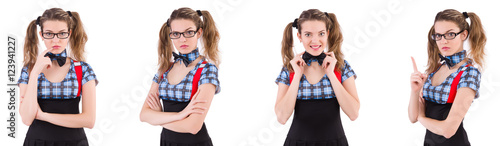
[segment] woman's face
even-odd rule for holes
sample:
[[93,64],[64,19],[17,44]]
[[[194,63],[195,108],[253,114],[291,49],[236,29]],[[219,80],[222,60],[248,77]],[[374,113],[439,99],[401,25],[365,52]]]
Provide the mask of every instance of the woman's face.
[[[172,40],[174,45],[178,52],[185,54],[189,53],[195,49],[197,48],[197,44],[198,38],[200,38],[202,33],[202,29],[200,28],[193,37],[190,37],[186,38],[185,36],[189,36],[188,32],[196,31],[197,28],[192,20],[182,19],[177,19],[172,21],[170,25],[171,27],[171,33],[174,34],[180,35],[180,37],[176,39],[170,39]],[[183,35],[178,33],[184,33]]]
[[[437,45],[440,53],[444,56],[449,56],[454,54],[463,50],[463,43],[465,39],[466,41],[467,35],[467,30],[464,30],[463,32],[458,35],[453,39],[449,40],[445,39],[442,35],[441,40],[437,41],[436,42]],[[454,22],[448,21],[438,21],[434,23],[435,34],[447,35],[449,33],[457,33],[461,31],[459,27]]]
[[306,21],[301,24],[301,32],[296,34],[302,43],[306,51],[307,52],[314,56],[317,56],[321,54],[327,45],[328,41],[327,42],[328,34],[329,33],[326,29],[326,25],[324,22],[315,20],[309,20],[311,21]]
[[62,53],[67,46],[68,44],[69,38],[71,35],[71,33],[66,22],[62,21],[53,20],[49,20],[42,23],[43,28],[44,29],[39,32],[39,35],[42,36],[42,40],[44,43],[47,49],[52,49],[50,52],[54,54],[58,54]]

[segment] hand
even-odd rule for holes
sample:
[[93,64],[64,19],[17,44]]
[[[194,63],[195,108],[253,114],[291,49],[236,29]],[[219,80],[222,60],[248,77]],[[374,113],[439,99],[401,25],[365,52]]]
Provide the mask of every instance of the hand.
[[147,102],[147,103],[150,108],[155,111],[160,111],[160,112],[162,111],[162,107],[160,102],[158,90],[157,92],[153,92],[149,93],[147,99],[146,98]]
[[194,95],[189,103],[182,111],[178,113],[179,119],[180,120],[184,119],[188,117],[192,114],[204,114],[204,113],[206,110],[206,108],[198,104],[201,103],[206,103],[207,101],[199,99],[197,99],[198,95],[198,94],[200,91],[200,89],[198,89],[198,90],[195,95]]
[[414,71],[411,75],[410,82],[411,80],[411,89],[412,93],[414,93],[418,92],[422,89],[423,85],[424,84],[426,79],[427,79],[427,75],[422,73],[418,71],[417,66],[413,57],[411,57],[413,63],[413,67]]
[[305,62],[302,58],[302,56],[305,52],[304,50],[304,52],[297,54],[290,62],[290,63],[292,66],[294,73],[295,71],[295,76],[302,76],[304,70]]
[[52,62],[49,57],[45,57],[44,55],[53,49],[52,48],[44,51],[42,53],[37,56],[37,59],[33,68],[34,68],[33,71],[37,71],[34,73],[37,74],[37,75],[41,73],[43,69],[47,68],[47,69],[51,67],[52,66]]
[[323,61],[322,64],[323,69],[325,69],[327,74],[328,76],[328,74],[332,74],[332,75],[334,74],[334,70],[337,62],[337,58],[336,60],[335,55],[333,52],[326,52],[328,53],[324,53],[327,55]]
[[42,120],[43,120],[44,114],[45,114],[41,109],[39,106],[37,106],[38,110],[37,108],[37,112],[35,118],[35,119]]

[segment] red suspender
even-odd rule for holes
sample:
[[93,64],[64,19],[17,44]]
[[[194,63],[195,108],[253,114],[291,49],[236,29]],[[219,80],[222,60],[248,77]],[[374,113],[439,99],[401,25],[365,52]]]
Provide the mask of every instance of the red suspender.
[[201,73],[207,62],[205,60],[202,64],[201,63],[199,67],[196,72],[196,73],[193,78],[192,85],[192,92],[190,97],[190,101],[193,96],[194,96],[198,89],[198,83],[201,77]]
[[[200,65],[195,74],[193,78],[192,85],[192,92],[190,97],[190,101],[191,99],[196,93],[198,89],[198,83],[201,77],[201,73],[207,62],[208,61],[203,61]],[[161,74],[160,80],[164,79],[163,78],[163,74]]]
[[[335,70],[334,72],[336,76],[340,83],[342,83],[342,80],[340,71]],[[291,84],[293,79],[294,73],[295,72],[291,72],[289,77],[290,83]]]
[[83,77],[81,63],[82,62],[74,61],[75,72],[77,77],[77,80],[79,85],[77,96],[78,97],[80,96],[82,88],[82,75]]
[[448,103],[453,103],[456,95],[458,83],[459,83],[461,76],[466,68],[467,67],[469,67],[469,65],[466,65],[457,75],[454,79],[452,83],[450,89],[451,87],[449,95],[447,102]]

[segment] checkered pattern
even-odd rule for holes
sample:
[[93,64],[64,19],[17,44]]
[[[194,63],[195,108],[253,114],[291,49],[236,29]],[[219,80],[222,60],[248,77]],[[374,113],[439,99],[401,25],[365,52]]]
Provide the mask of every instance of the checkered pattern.
[[456,53],[450,56],[444,56],[449,59],[450,59],[452,63],[457,64],[463,60],[465,59],[466,55],[466,50],[463,50],[463,51]]
[[[310,84],[307,80],[304,74],[300,80],[300,82],[297,97],[297,99],[303,100],[320,99],[328,99],[336,97],[330,82],[329,78],[325,74],[319,82],[315,84]],[[344,59],[344,67],[342,70],[341,78],[342,76],[342,82],[345,82],[344,81],[352,76],[357,77],[355,73],[352,69],[348,62]],[[276,84],[282,83],[287,85],[291,85],[290,84],[289,70],[284,67],[283,67],[281,72],[277,79],[275,80]]]
[[[38,76],[37,97],[43,99],[66,99],[77,98],[78,88],[78,82],[77,77],[75,72],[74,63],[72,59],[70,68],[63,81],[59,82],[51,82],[44,77],[46,76],[42,73]],[[82,79],[82,86],[89,81],[94,80],[98,83],[94,72],[92,68],[85,62],[81,62],[83,76]],[[28,68],[26,66],[22,69],[20,77],[17,84],[28,84],[29,78]]]
[[[193,62],[195,60],[199,57],[199,52],[197,47],[196,49],[191,52],[187,54],[183,54],[179,53],[180,55],[188,58],[189,62]],[[182,60],[183,59],[178,58],[180,59],[175,60],[175,62]]]
[[313,58],[307,61],[306,62],[307,65],[310,66],[312,62],[318,62],[319,64],[319,60],[315,59],[317,58]]
[[434,102],[440,104],[446,104],[449,96],[450,88],[451,90],[451,85],[454,79],[462,69],[464,71],[461,77],[457,86],[457,90],[463,87],[468,87],[475,91],[475,98],[479,98],[479,91],[481,74],[478,69],[472,66],[466,67],[466,65],[470,63],[466,63],[458,68],[458,70],[451,74],[446,78],[444,82],[436,86],[432,86],[431,79],[436,72],[431,73],[424,84],[423,89],[423,97],[428,101]]
[[[159,97],[164,100],[168,100],[182,102],[189,102],[191,94],[192,88],[192,82],[195,74],[197,70],[203,61],[204,60],[200,60],[197,64],[197,66],[193,69],[183,78],[181,82],[175,85],[172,85],[168,83],[167,75],[169,71],[165,72],[162,76],[164,77],[160,82],[158,74],[154,75],[153,81],[159,84]],[[210,63],[206,63],[205,67],[202,70],[199,82],[198,83],[198,87],[203,84],[210,83],[216,86],[216,90],[215,94],[220,93],[220,84],[218,78],[218,69],[214,64]]]

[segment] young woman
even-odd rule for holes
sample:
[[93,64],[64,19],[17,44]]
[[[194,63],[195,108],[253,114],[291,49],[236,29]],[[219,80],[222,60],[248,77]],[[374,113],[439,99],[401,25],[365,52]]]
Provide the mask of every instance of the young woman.
[[[96,115],[96,86],[98,82],[94,73],[90,65],[86,63],[83,54],[87,36],[84,30],[78,12],[63,11],[61,8],[53,8],[47,10],[40,16],[29,24],[25,40],[24,51],[24,66],[22,70],[18,84],[20,88],[21,101],[20,106],[20,113],[23,123],[30,126],[27,133],[24,143],[25,146],[51,145],[66,145],[77,146],[88,145],[87,139],[82,127],[93,128]],[[37,34],[40,35],[47,49],[39,53]],[[66,52],[69,43],[71,55],[69,58]],[[79,104],[81,98],[82,100],[82,112],[79,111]],[[40,26],[40,31],[37,33],[37,26]]]
[[[476,65],[481,68],[484,64],[483,60],[486,37],[480,19],[475,13],[469,12],[460,12],[452,9],[448,9],[438,13],[435,18],[434,23],[429,32],[428,37],[428,67],[425,74],[419,72],[413,59],[414,72],[411,76],[411,93],[409,107],[409,118],[412,123],[419,121],[427,130],[425,137],[424,145],[435,146],[469,146],[470,144],[462,123],[464,117],[472,103],[473,100],[479,96],[480,79],[481,75],[480,70],[473,65]],[[463,47],[464,42],[468,37],[470,44],[469,54]],[[470,19],[470,24],[465,20]]]
[[[348,144],[341,122],[340,115],[339,106],[348,117],[353,121],[357,118],[360,105],[354,81],[356,75],[346,60],[344,60],[341,50],[341,44],[343,39],[339,24],[334,14],[330,13],[322,12],[316,9],[311,9],[302,12],[299,18],[286,26],[283,37],[282,48],[283,67],[281,72],[275,82],[278,84],[278,93],[275,108],[275,112],[280,123],[284,125],[293,112],[294,114],[293,121],[284,146],[307,145],[347,146]],[[293,43],[292,26],[298,29],[297,37],[303,45],[306,51],[299,54],[294,55],[293,50]],[[323,51],[328,48],[326,53]]]
[[[142,122],[146,122],[152,125],[158,125],[164,127],[161,136],[161,146],[173,145],[182,146],[212,146],[211,138],[209,136],[204,121],[214,95],[220,92],[217,67],[219,63],[218,50],[219,33],[211,16],[208,11],[193,10],[189,8],[181,8],[173,11],[169,19],[163,25],[159,33],[158,60],[159,67],[158,72],[155,76],[148,95],[141,111],[140,118]],[[202,38],[204,49],[203,51],[204,55],[200,55],[197,44],[199,38]],[[179,54],[173,52],[174,45]],[[163,103],[163,110],[161,103]]]

